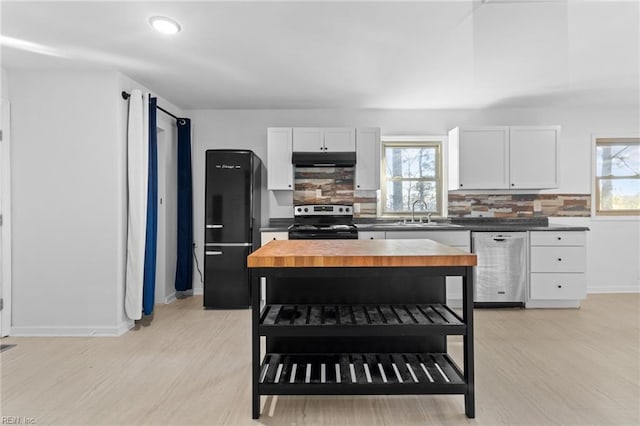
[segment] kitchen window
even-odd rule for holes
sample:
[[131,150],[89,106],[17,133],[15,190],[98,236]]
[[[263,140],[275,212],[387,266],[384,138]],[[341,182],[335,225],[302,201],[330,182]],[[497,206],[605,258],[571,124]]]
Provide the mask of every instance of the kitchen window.
[[381,211],[383,215],[411,215],[413,203],[418,200],[423,200],[425,204],[418,202],[415,207],[415,211],[425,213],[429,212],[442,217],[442,206],[447,202],[443,200],[442,163],[442,154],[443,138],[425,137],[404,137],[402,138],[382,138]]
[[595,169],[594,202],[596,215],[640,215],[640,138],[595,138]]

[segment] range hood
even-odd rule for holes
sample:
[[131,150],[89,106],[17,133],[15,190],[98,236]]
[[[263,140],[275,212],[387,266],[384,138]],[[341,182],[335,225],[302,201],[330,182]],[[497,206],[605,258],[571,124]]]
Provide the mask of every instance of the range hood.
[[334,167],[338,166],[343,167],[353,167],[356,163],[356,152],[293,152],[292,157],[292,162],[295,166],[318,167]]

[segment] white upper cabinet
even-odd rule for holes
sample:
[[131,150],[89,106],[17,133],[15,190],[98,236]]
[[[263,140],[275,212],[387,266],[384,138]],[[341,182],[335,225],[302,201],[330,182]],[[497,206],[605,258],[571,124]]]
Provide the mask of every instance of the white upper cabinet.
[[267,153],[267,186],[269,190],[293,190],[293,184],[292,147],[292,128],[268,128]]
[[324,134],[322,128],[293,128],[293,152],[317,152],[324,151]]
[[560,128],[557,126],[537,127],[510,127],[510,187],[527,189],[554,188],[558,187],[558,145]]
[[356,155],[355,178],[355,190],[376,190],[380,188],[380,128],[358,128],[356,131]]
[[509,167],[508,162],[508,137],[509,133],[507,127],[487,127],[483,128],[457,128],[449,132],[449,156],[450,166],[449,190],[464,189],[486,189],[507,188]]
[[527,127],[498,127],[456,128],[449,132],[449,190],[484,189],[540,189],[557,187],[558,165],[557,159],[559,126],[529,126]]
[[325,151],[340,152],[352,152],[356,151],[356,133],[354,128],[324,128],[324,143]]
[[352,152],[356,151],[356,137],[354,128],[293,128],[293,152],[319,152],[323,151],[342,152]]

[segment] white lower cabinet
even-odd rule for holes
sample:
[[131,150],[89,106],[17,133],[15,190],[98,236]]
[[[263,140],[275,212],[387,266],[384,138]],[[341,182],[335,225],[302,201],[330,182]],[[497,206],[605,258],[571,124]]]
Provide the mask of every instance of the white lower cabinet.
[[[557,308],[580,307],[580,299],[586,298],[586,233],[582,231],[555,232],[551,231],[530,231],[530,275],[528,296],[526,302],[527,308]],[[471,239],[470,231],[462,230],[420,230],[416,231],[358,231],[358,238],[362,240],[389,239],[429,239],[471,253]],[[460,277],[447,277],[447,304],[452,307],[461,307],[462,293],[462,282]],[[288,232],[261,232],[261,246],[273,240],[288,240]],[[265,288],[261,294],[265,294]]]
[[[285,232],[261,232],[261,246],[263,246],[271,241],[276,240],[288,240],[288,232],[284,231]],[[266,279],[261,277],[261,310],[267,302],[264,298],[264,295],[266,295]]]
[[531,270],[529,292],[529,297],[526,303],[526,307],[579,307],[581,299],[586,298],[586,233],[582,231],[559,232],[533,231],[530,234],[530,264]]
[[536,272],[551,273],[557,272],[558,273],[584,272],[586,264],[586,251],[584,246],[580,247],[564,247],[562,246],[554,247],[531,246],[531,269],[532,273]]
[[554,300],[572,300],[583,299],[586,293],[585,282],[585,275],[581,273],[531,273],[530,290],[531,299]]
[[[470,241],[470,231],[460,230],[432,231],[427,230],[425,231],[390,231],[386,232],[386,239],[429,239],[467,252],[471,252]],[[462,277],[446,277],[447,284],[446,288],[447,294],[447,305],[457,308],[462,306]]]
[[385,233],[384,231],[358,231],[358,239],[363,240],[385,239],[386,238]]
[[263,246],[270,241],[275,240],[288,240],[288,232],[262,232],[261,235],[261,246]]
[[463,230],[454,230],[438,231],[427,230],[423,231],[386,231],[386,239],[429,239],[453,247],[464,247],[467,251],[470,246],[470,232]]

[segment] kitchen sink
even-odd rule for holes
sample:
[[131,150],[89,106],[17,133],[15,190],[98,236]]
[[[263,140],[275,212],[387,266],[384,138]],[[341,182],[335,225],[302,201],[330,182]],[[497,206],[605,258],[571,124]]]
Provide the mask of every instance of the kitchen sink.
[[360,229],[381,228],[416,228],[423,229],[454,227],[460,227],[461,225],[452,224],[448,222],[433,222],[429,223],[413,222],[391,222],[387,223],[381,223],[359,224],[355,225]]
[[431,223],[423,222],[397,222],[392,225],[396,226],[409,227],[426,228],[449,227],[456,227],[461,225],[456,225],[446,222],[429,222]]

